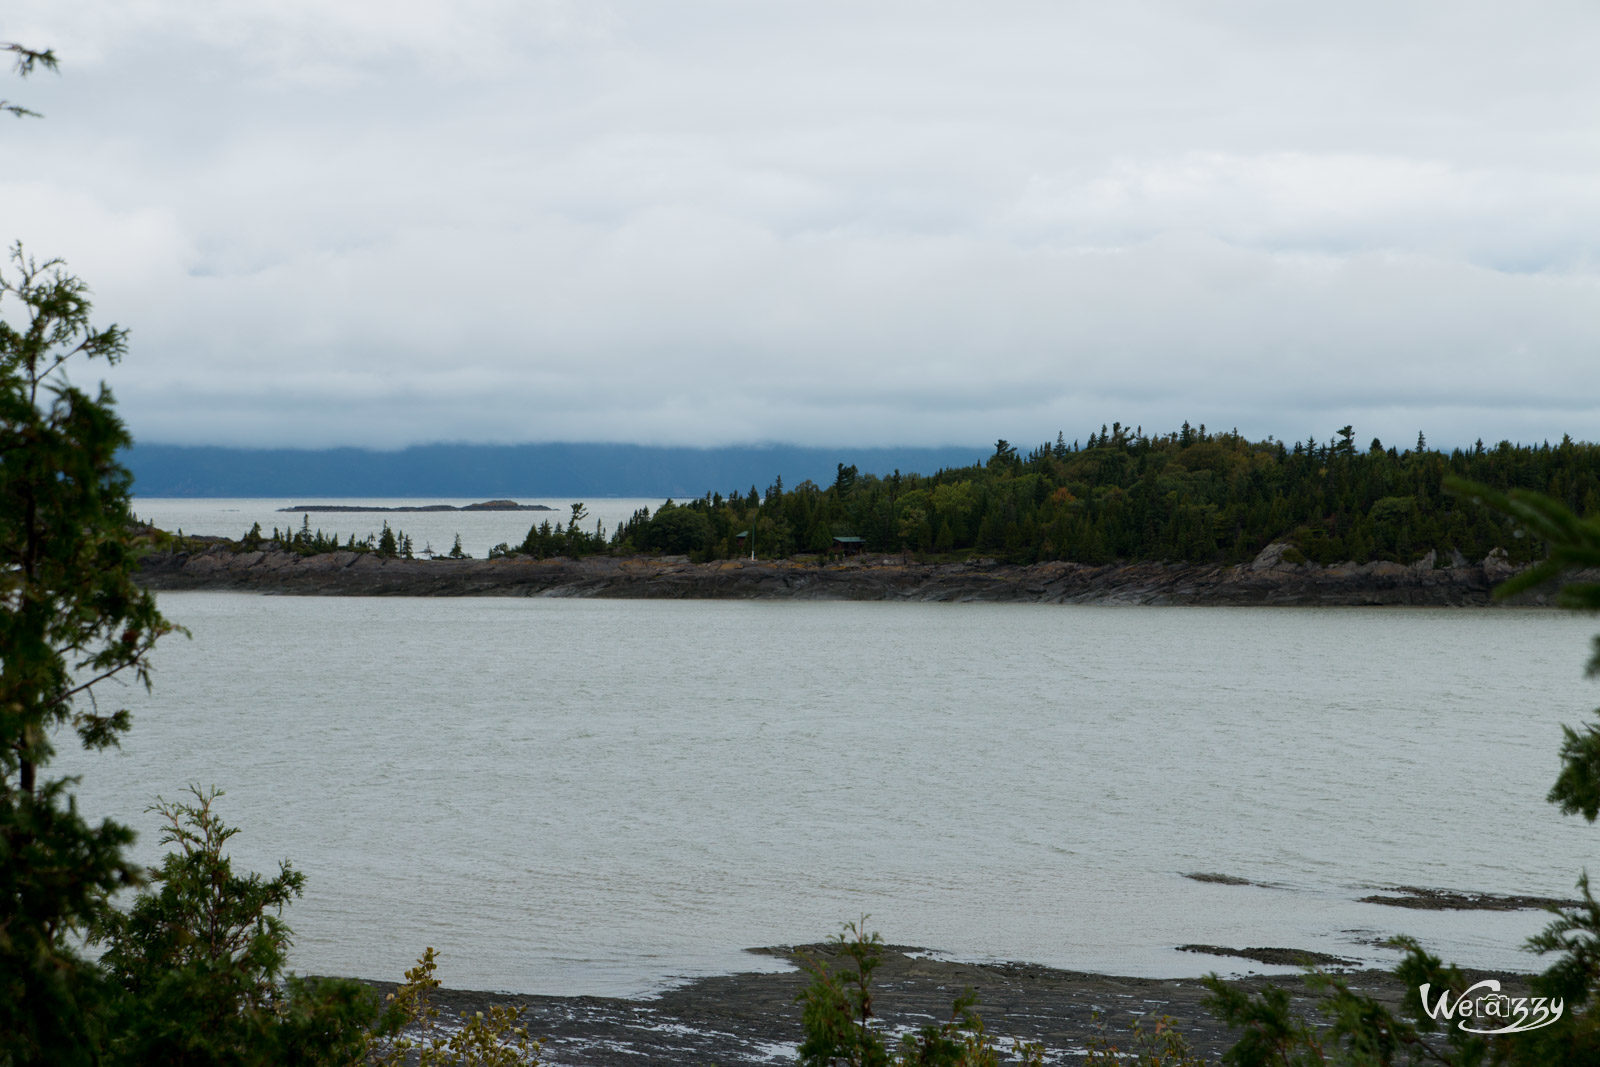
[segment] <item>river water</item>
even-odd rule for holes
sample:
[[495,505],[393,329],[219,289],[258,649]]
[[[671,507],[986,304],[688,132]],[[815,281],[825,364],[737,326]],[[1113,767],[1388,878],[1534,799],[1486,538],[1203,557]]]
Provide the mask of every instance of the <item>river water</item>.
[[[1596,697],[1581,671],[1594,621],[1543,610],[1141,608],[1076,606],[276,597],[198,592],[162,594],[163,612],[193,631],[158,648],[154,692],[105,690],[135,711],[135,726],[118,753],[63,753],[56,766],[82,774],[82,806],[134,824],[144,860],[155,860],[158,819],[143,808],[194,783],[222,786],[236,863],[267,872],[285,857],[307,874],[307,894],[286,913],[296,935],[292,964],[302,972],[396,978],[426,945],[441,950],[441,976],[450,986],[544,993],[644,994],[685,976],[767,966],[744,948],[819,940],[864,913],[887,940],[956,955],[1159,977],[1254,966],[1175,950],[1181,943],[1307,948],[1381,964],[1394,958],[1372,942],[1405,931],[1458,963],[1493,969],[1538,969],[1519,944],[1546,920],[1540,913],[1419,912],[1357,902],[1377,885],[1568,896],[1600,833],[1546,804],[1562,722],[1579,722]],[[1220,871],[1261,885],[1208,885],[1183,876]]]

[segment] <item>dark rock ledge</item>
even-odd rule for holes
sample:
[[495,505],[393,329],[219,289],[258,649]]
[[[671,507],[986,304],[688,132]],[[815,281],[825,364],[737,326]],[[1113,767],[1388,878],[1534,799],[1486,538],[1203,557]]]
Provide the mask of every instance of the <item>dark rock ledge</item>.
[[[1132,1051],[1131,1025],[1137,1020],[1147,1029],[1164,1017],[1207,1063],[1216,1063],[1237,1037],[1204,1009],[1205,991],[1198,980],[1130,978],[1061,970],[1021,963],[958,963],[905,947],[888,946],[874,985],[874,1010],[889,1031],[904,1032],[948,1018],[953,998],[969,987],[978,995],[977,1009],[998,1046],[1009,1053],[1013,1040],[1042,1043],[1049,1064],[1078,1064],[1092,1047],[1118,1046],[1124,1053]],[[545,1041],[541,1061],[553,1065],[629,1065],[794,1064],[802,1034],[798,996],[808,978],[799,970],[783,973],[746,973],[695,979],[650,999],[526,996],[440,989],[434,995],[444,1020],[499,1004],[521,1009],[529,1034]],[[1316,1023],[1324,1022],[1302,975],[1261,976],[1236,974],[1229,982],[1252,994],[1273,983],[1290,989],[1294,1010]],[[1343,972],[1342,977],[1356,990],[1397,1006],[1405,989],[1392,975],[1377,971]],[[801,951],[839,965],[831,945],[756,950],[791,960]],[[393,984],[373,982],[380,992],[392,992]],[[1219,959],[1219,971],[1237,970]]]
[[[410,596],[555,596],[666,599],[768,598],[950,602],[1269,605],[1489,605],[1493,586],[1515,571],[1500,558],[1439,568],[1431,556],[1411,565],[1382,562],[1325,566],[1284,561],[1282,545],[1269,546],[1252,563],[1232,566],[1147,563],[1100,566],[1061,562],[1015,565],[979,560],[957,563],[917,563],[893,555],[827,563],[811,560],[724,560],[695,565],[682,557],[591,557],[582,559],[402,560],[349,551],[304,557],[283,551],[245,550],[219,539],[196,551],[154,553],[145,558],[139,580],[155,590],[219,589],[307,595]],[[1521,602],[1545,603],[1542,595]]]

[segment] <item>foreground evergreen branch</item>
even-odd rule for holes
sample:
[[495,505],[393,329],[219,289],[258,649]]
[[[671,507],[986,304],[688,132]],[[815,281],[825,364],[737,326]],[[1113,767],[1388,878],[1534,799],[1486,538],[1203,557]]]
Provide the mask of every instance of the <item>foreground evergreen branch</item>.
[[[23,78],[33,73],[37,66],[52,71],[58,70],[58,61],[53,50],[36,50],[14,42],[0,43],[0,52],[9,53],[13,58],[13,71]],[[38,113],[4,99],[0,99],[0,113],[9,113],[17,117],[40,117]]]
[[1353,991],[1341,978],[1312,969],[1307,984],[1318,997],[1317,1007],[1326,1021],[1320,1026],[1310,1023],[1292,1009],[1288,990],[1273,985],[1252,997],[1213,974],[1202,980],[1210,993],[1206,1006],[1220,1019],[1242,1033],[1235,1045],[1225,1054],[1225,1062],[1243,1067],[1296,1067],[1331,1064],[1369,1067],[1436,1064],[1469,1067],[1490,1062],[1491,1045],[1484,1037],[1452,1027],[1445,1029],[1425,1012],[1418,990],[1426,985],[1436,996],[1446,990],[1454,1002],[1472,985],[1457,967],[1444,965],[1412,939],[1401,937],[1388,942],[1406,953],[1394,972],[1408,990],[1399,1015],[1373,998]]
[[[70,384],[64,371],[73,359],[118,361],[126,348],[124,330],[91,326],[89,289],[57,260],[36,261],[17,244],[0,276],[0,743],[0,1064],[92,1062],[114,990],[77,946],[112,892],[139,882],[141,873],[122,854],[133,835],[110,820],[93,826],[79,814],[70,792],[73,780],[46,775],[58,733],[71,728],[86,749],[113,747],[132,721],[127,711],[100,707],[94,686],[120,674],[148,687],[150,653],[158,638],[175,631],[133,579],[138,543],[130,528],[131,478],[116,456],[131,440],[104,385],[94,397]],[[43,52],[25,62],[47,62]]]

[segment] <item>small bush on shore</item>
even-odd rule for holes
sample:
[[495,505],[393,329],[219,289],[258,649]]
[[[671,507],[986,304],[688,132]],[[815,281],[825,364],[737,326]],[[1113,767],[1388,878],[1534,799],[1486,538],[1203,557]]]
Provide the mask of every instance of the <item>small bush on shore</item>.
[[1082,1062],[1087,1067],[1203,1067],[1203,1063],[1187,1040],[1173,1027],[1171,1018],[1161,1016],[1146,1024],[1146,1020],[1137,1018],[1133,1021],[1127,1050],[1103,1033],[1091,1037],[1087,1043],[1087,1052]]
[[113,1067],[151,1064],[247,1067],[301,1064],[311,1067],[514,1067],[537,1064],[540,1046],[519,1023],[520,1012],[500,1006],[444,1025],[428,995],[437,988],[435,951],[430,947],[382,1005],[371,986],[349,979],[303,978],[284,972],[292,932],[282,918],[283,908],[302,893],[304,876],[284,862],[275,877],[235,873],[224,846],[239,831],[225,824],[212,808],[221,791],[191,788],[192,801],[155,805],[167,822],[162,842],[173,846],[126,912],[107,907],[91,931],[91,941],[105,947],[100,964],[111,993],[96,1028],[105,1038],[95,1061]]
[[[800,1063],[806,1067],[998,1067],[1002,1057],[973,1007],[977,1000],[970,988],[954,1000],[950,1018],[942,1024],[927,1024],[914,1033],[903,1035],[893,1053],[873,1010],[872,976],[882,961],[882,938],[876,933],[866,933],[863,920],[845,924],[842,932],[831,939],[849,963],[846,970],[836,972],[818,958],[803,955],[800,960],[813,978],[800,997],[805,1038],[800,1046]],[[1043,1049],[1040,1045],[1014,1043],[1014,1061],[1033,1067],[1043,1067]]]
[[498,1005],[461,1018],[453,1031],[440,1027],[438,1010],[431,1002],[428,995],[441,984],[435,976],[436,952],[429,946],[415,968],[406,971],[406,982],[388,998],[381,1034],[369,1037],[369,1062],[376,1067],[398,1067],[411,1063],[423,1067],[514,1067],[537,1064],[542,1042],[532,1039],[520,1022],[521,1011]]
[[159,803],[155,808],[167,821],[161,842],[176,846],[149,875],[151,887],[141,891],[125,913],[108,905],[91,928],[91,942],[106,946],[100,964],[115,991],[105,1016],[104,1062],[115,1064],[353,1064],[362,1063],[377,1002],[370,988],[349,980],[300,978],[283,972],[291,933],[281,917],[283,907],[302,893],[304,876],[284,862],[275,878],[235,874],[224,847],[238,830],[223,823],[212,808],[221,791],[191,788],[192,802]]

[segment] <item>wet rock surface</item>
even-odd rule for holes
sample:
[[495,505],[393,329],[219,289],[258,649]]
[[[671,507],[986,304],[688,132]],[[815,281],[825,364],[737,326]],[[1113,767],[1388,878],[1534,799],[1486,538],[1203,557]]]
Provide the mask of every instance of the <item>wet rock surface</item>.
[[1380,893],[1359,897],[1361,902],[1421,910],[1472,910],[1495,911],[1533,910],[1578,907],[1582,902],[1574,899],[1457,891],[1413,886],[1393,886],[1384,888]]
[[[874,1008],[889,1031],[908,1031],[949,1018],[952,1000],[970,986],[979,998],[977,1009],[998,1047],[1009,1051],[1013,1039],[1044,1044],[1047,1063],[1078,1063],[1094,1041],[1108,1041],[1129,1052],[1132,1022],[1139,1019],[1147,1029],[1164,1016],[1208,1062],[1218,1062],[1235,1037],[1202,1007],[1205,989],[1194,979],[1140,979],[1066,971],[1026,964],[980,964],[949,962],[906,947],[890,946],[875,980]],[[797,997],[809,978],[799,970],[785,973],[740,974],[698,979],[646,1001],[590,997],[544,997],[441,990],[434,996],[444,1019],[502,1004],[522,1008],[529,1033],[545,1041],[541,1062],[559,1065],[645,1064],[677,1065],[794,1063],[802,1034]],[[1386,972],[1364,971],[1342,975],[1352,988],[1397,1005],[1404,989]],[[1247,976],[1231,980],[1251,992],[1276,983],[1291,990],[1296,1008],[1316,1016],[1301,975],[1275,977]],[[832,945],[760,950],[792,961],[799,950],[830,961]],[[386,993],[393,985],[372,983]]]
[[1337,968],[1359,966],[1359,961],[1315,951],[1272,947],[1240,948],[1199,944],[1178,945],[1176,950],[1222,957],[1236,957],[1270,965],[1332,967]]

